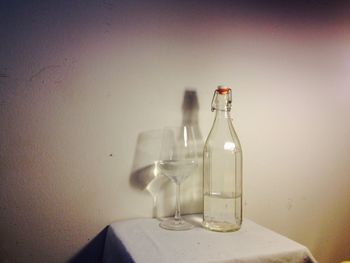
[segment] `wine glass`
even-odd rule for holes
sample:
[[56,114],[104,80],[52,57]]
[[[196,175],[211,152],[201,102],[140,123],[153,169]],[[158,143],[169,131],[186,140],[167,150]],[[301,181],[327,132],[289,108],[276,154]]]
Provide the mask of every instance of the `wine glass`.
[[167,176],[170,180],[176,184],[176,205],[175,214],[173,218],[161,222],[160,227],[170,230],[188,230],[194,227],[193,225],[183,220],[181,216],[180,205],[180,186],[182,182],[194,172],[198,165],[196,147],[193,130],[192,126],[182,126],[178,127],[170,127],[164,128],[161,149],[159,164],[160,172]]

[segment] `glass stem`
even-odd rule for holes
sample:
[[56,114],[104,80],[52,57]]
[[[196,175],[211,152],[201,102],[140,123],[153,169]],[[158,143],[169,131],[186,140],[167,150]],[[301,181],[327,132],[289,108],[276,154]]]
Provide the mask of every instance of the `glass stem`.
[[180,203],[180,184],[178,183],[176,183],[176,206],[175,215],[174,217],[176,221],[181,221]]
[[158,217],[157,212],[157,195],[154,195],[153,198],[153,218],[157,218]]

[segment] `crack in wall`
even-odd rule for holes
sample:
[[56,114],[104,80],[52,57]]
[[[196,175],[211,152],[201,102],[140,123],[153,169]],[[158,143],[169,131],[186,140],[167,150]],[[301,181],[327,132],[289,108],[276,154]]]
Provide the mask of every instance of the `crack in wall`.
[[39,69],[40,70],[30,76],[29,81],[32,81],[38,77],[42,74],[47,71],[53,70],[61,67],[61,65],[47,65],[49,66],[45,66]]

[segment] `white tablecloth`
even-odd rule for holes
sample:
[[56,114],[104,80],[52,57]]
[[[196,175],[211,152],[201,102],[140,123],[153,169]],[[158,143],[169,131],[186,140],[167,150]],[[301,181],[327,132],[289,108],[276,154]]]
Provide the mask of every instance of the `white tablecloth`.
[[220,262],[245,263],[284,262],[297,263],[316,262],[307,248],[300,244],[255,223],[247,219],[244,220],[242,227],[239,231],[227,233],[219,233],[206,230],[201,227],[201,215],[191,215],[186,218],[197,226],[193,229],[188,231],[171,231],[160,228],[158,219],[136,219],[117,222],[110,225],[107,234],[104,253],[104,263],[120,262],[153,263],[216,263]]

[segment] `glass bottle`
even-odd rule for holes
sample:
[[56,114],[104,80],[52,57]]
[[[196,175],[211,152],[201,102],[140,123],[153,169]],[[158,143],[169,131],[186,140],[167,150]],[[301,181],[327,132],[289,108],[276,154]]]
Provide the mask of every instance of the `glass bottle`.
[[231,120],[230,114],[232,99],[231,89],[225,86],[219,86],[214,93],[212,103],[212,111],[215,111],[215,117],[214,122],[205,144],[203,154],[203,187],[204,199],[203,226],[209,230],[225,232],[238,230],[241,226],[242,222],[242,152],[240,143]]

